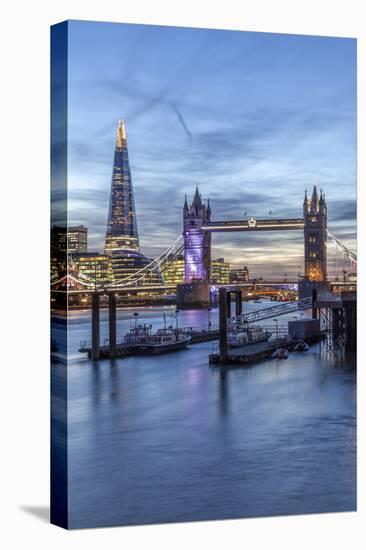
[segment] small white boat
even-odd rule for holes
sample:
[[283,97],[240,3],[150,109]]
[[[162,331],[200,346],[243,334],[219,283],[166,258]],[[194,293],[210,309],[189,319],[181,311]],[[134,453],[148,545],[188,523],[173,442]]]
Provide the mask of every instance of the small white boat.
[[178,332],[171,327],[159,329],[154,333],[152,331],[152,326],[143,326],[139,325],[129,330],[131,331],[124,336],[124,344],[133,346],[136,353],[156,354],[163,353],[185,349],[191,340],[190,336],[186,336],[179,331]]
[[289,355],[289,351],[284,348],[279,348],[275,350],[271,357],[277,359],[288,359]]
[[250,326],[237,325],[233,324],[229,329],[228,336],[228,344],[232,347],[239,347],[252,344],[268,341],[271,335],[270,332],[263,330],[263,328],[259,326],[255,326],[249,327]]

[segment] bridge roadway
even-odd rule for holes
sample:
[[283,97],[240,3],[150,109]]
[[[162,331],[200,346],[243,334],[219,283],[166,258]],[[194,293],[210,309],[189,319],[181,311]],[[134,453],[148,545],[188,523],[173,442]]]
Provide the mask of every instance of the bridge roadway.
[[240,231],[253,231],[284,230],[298,230],[304,228],[304,218],[274,219],[258,219],[253,217],[245,220],[223,221],[217,221],[205,222],[202,226],[202,230],[208,232],[222,232],[229,231],[227,232]]
[[[122,286],[120,287],[112,285],[104,288],[71,289],[68,290],[68,294],[93,294],[96,292],[100,294],[104,294],[109,292],[120,293],[131,292],[160,291],[169,290],[176,291],[176,285],[161,285],[139,286]],[[299,284],[297,280],[288,280],[284,281],[266,281],[242,283],[233,284],[211,285],[217,288],[225,287],[229,289],[242,288],[246,288],[272,286],[295,285]],[[64,293],[67,291],[61,290],[53,290],[53,292],[60,292]]]
[[[111,286],[103,288],[92,289],[88,288],[84,289],[54,290],[51,292],[60,293],[67,293],[71,295],[83,294],[83,295],[96,293],[103,295],[107,293],[116,293],[116,294],[129,292],[133,293],[155,291],[176,291],[176,285],[152,285],[150,286],[142,286],[128,287],[130,286],[121,287]],[[212,285],[218,288],[225,288],[230,289],[260,287],[270,287],[293,286],[298,284],[298,280],[284,280],[280,281],[264,281],[232,284]],[[330,281],[330,285],[334,287],[339,286],[343,288],[346,287],[354,287],[355,283],[350,282]]]

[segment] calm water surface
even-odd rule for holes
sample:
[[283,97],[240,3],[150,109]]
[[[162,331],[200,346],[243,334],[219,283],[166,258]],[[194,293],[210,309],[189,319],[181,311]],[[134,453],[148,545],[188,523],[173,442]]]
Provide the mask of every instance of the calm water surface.
[[[76,351],[81,340],[90,338],[90,312],[72,313],[69,340],[72,361],[68,368],[69,492],[70,527],[85,527],[215,519],[355,510],[356,504],[356,373],[346,361],[324,354],[317,344],[307,353],[292,353],[287,361],[269,360],[253,367],[231,370],[224,376],[208,365],[208,356],[212,351],[213,343],[196,345],[185,351],[148,358],[139,357],[91,362]],[[180,325],[189,326],[207,325],[207,311],[180,312]],[[161,327],[162,308],[140,310],[140,319]],[[133,310],[118,312],[118,333],[123,334],[132,323]],[[102,342],[107,333],[107,312],[102,314]],[[266,305],[244,303],[246,310]],[[212,311],[211,321],[216,323],[217,311]]]

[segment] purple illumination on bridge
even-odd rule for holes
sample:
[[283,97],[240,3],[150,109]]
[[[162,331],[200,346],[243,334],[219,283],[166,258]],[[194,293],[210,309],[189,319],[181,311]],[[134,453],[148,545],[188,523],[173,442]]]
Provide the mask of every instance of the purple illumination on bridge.
[[210,221],[210,208],[203,203],[197,187],[196,192],[192,203],[189,207],[186,199],[183,211],[183,222],[184,228],[183,232],[184,240],[184,261],[185,269],[184,274],[185,282],[189,283],[193,280],[206,282],[209,280],[210,260],[210,240],[211,238],[209,234],[204,234],[201,228],[202,224]]

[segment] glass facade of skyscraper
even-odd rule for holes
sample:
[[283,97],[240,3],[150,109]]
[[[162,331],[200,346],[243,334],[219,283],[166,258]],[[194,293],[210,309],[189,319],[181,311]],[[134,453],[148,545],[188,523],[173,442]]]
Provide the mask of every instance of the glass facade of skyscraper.
[[120,120],[118,123],[111,189],[108,220],[106,236],[105,253],[113,253],[128,250],[140,251],[136,215],[133,192],[130,166],[129,161],[126,132],[124,121]]
[[123,119],[118,122],[111,188],[109,211],[106,234],[105,251],[111,258],[114,282],[119,283],[128,277],[126,283],[132,280],[131,275],[136,274],[136,281],[138,286],[162,285],[163,280],[159,270],[152,271],[148,270],[142,274],[135,273],[147,266],[151,260],[145,257],[140,251],[136,214],[133,191],[125,125]]

